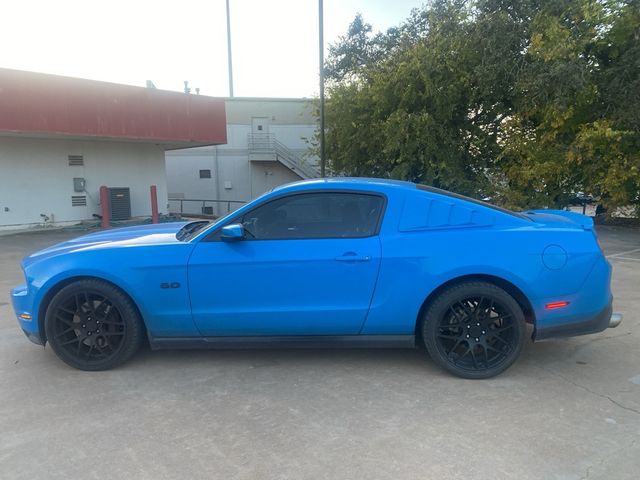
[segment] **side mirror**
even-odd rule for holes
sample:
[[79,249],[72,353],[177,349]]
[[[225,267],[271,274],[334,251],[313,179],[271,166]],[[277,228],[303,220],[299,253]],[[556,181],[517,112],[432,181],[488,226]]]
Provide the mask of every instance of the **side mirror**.
[[225,226],[221,229],[221,240],[228,242],[232,242],[241,240],[245,238],[245,232],[243,224],[232,224]]

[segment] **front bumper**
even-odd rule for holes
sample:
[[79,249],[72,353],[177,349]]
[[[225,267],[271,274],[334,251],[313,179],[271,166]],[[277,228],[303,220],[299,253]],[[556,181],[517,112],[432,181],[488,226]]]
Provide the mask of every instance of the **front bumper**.
[[33,310],[33,306],[32,297],[26,285],[21,285],[11,290],[11,299],[18,323],[29,340],[39,345],[44,345],[38,323],[37,314]]
[[621,324],[623,319],[623,313],[612,313],[612,305],[610,302],[605,308],[594,316],[588,317],[583,320],[566,324],[552,325],[542,328],[536,328],[534,335],[534,340],[537,341],[560,337],[566,337],[583,335],[597,333],[609,328],[614,328]]

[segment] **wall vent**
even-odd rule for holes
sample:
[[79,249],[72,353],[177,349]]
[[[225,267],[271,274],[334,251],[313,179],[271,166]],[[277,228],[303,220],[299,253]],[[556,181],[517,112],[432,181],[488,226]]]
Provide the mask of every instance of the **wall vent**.
[[72,206],[86,206],[87,204],[87,197],[85,196],[72,196],[71,198]]
[[202,214],[205,215],[213,215],[213,207],[211,206],[203,206],[202,209]]
[[205,169],[203,170],[199,170],[199,178],[204,179],[208,179],[212,178],[210,169]]
[[83,155],[68,155],[68,165],[71,166],[83,166],[84,164],[84,160]]

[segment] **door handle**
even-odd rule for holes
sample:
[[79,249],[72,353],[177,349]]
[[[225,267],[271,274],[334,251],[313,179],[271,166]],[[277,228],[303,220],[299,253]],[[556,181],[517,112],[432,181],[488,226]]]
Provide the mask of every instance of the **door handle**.
[[337,261],[346,262],[366,262],[371,260],[371,256],[364,256],[358,255],[354,252],[347,252],[341,256],[335,257],[336,262]]

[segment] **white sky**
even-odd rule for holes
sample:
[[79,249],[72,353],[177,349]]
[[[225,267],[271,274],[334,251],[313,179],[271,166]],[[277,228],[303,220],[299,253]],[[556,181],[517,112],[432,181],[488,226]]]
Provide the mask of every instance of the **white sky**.
[[[226,44],[225,0],[2,0],[0,4],[2,23],[0,30],[0,67],[20,69],[143,86],[148,78],[160,89],[182,90],[184,80],[189,80],[192,91],[198,86],[204,95],[223,96],[228,95]],[[296,97],[318,95],[318,0],[230,0],[235,96]],[[358,11],[378,31],[396,25],[409,16],[411,9],[421,5],[424,0],[324,0],[325,47],[344,33]]]

